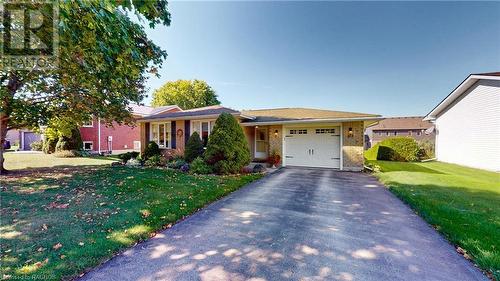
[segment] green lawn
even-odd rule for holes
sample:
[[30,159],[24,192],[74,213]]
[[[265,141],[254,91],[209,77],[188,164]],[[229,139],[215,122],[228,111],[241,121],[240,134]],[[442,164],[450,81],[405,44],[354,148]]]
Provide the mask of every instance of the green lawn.
[[483,269],[492,273],[500,281],[500,174],[491,172],[438,162],[416,163],[409,163],[378,161],[369,161],[370,164],[378,165],[382,171],[374,173],[393,193],[409,205],[448,239],[454,244],[466,250],[468,255]]
[[118,161],[116,157],[105,157],[101,156],[87,157],[61,158],[54,157],[52,154],[34,153],[23,153],[7,152],[4,154],[5,160],[4,165],[7,170],[14,170],[30,168],[55,167],[62,166],[85,166],[104,165],[109,164],[114,161]]
[[9,276],[13,279],[23,279],[40,278],[50,280],[73,277],[109,258],[120,250],[130,246],[138,241],[149,237],[154,232],[192,213],[209,203],[260,177],[259,175],[225,176],[194,176],[171,170],[151,168],[105,167],[60,168],[30,173],[22,173],[0,178],[1,184],[0,258],[1,276]]

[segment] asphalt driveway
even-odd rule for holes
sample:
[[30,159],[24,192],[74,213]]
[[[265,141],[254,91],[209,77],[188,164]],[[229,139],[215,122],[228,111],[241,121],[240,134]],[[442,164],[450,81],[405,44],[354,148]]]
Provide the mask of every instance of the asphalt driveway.
[[455,280],[486,280],[485,276],[455,251],[453,247],[421,219],[369,175],[321,169],[286,168],[235,192],[151,239],[132,248],[84,276],[82,280],[240,280]]

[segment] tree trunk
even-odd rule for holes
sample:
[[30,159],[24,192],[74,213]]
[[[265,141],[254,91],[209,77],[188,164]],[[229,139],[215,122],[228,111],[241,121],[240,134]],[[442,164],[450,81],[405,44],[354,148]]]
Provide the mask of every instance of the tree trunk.
[[4,167],[4,145],[8,129],[10,115],[12,111],[12,106],[11,102],[15,94],[21,85],[19,78],[15,72],[11,72],[9,76],[6,93],[2,97],[1,101],[0,122],[0,175],[6,174],[8,172]]

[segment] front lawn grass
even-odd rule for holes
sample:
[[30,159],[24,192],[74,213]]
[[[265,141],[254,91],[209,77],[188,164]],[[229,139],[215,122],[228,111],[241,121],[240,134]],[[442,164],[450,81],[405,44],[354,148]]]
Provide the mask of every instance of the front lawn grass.
[[420,215],[454,244],[464,249],[469,256],[483,269],[493,274],[500,281],[500,174],[456,165],[438,162],[416,163],[377,161],[368,161],[369,163],[380,167],[380,172],[374,173],[393,193],[407,203]]
[[31,168],[47,168],[51,167],[74,166],[83,166],[106,165],[118,160],[117,156],[102,156],[82,157],[60,158],[56,157],[51,154],[46,154],[39,152],[4,152],[5,161],[4,163],[6,170],[15,170]]
[[246,184],[261,177],[260,175],[214,176],[194,176],[172,170],[149,168],[106,167],[95,167],[83,169],[55,169],[49,172],[22,173],[1,178],[1,200],[0,245],[1,275],[13,279],[32,279],[56,280],[73,277],[109,258],[119,251],[149,237],[153,233]]

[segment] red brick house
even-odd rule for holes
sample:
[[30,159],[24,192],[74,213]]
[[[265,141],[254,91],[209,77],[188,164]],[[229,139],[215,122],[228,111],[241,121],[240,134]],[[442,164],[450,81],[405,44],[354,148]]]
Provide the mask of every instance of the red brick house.
[[[103,153],[120,153],[130,151],[141,151],[140,132],[140,128],[137,126],[119,125],[118,123],[113,123],[113,126],[107,126],[96,118],[93,118],[92,120],[82,126],[80,130],[83,143],[83,149],[94,152]],[[177,105],[159,107],[155,108],[147,106],[131,105],[132,114],[135,119],[142,118],[152,115],[180,111],[181,109]]]

